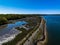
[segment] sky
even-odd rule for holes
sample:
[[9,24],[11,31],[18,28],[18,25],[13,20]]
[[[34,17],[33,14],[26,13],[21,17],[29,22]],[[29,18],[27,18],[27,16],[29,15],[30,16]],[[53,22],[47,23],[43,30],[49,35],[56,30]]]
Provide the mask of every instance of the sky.
[[60,14],[60,0],[0,0],[0,14]]

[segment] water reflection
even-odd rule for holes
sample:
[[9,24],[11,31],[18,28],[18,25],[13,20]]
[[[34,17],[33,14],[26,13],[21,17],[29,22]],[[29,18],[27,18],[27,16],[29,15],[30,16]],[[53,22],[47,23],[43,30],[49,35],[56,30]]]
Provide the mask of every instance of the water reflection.
[[28,23],[24,21],[17,21],[17,22],[10,24],[3,25],[6,27],[1,26],[3,27],[1,28],[0,29],[0,36],[4,34],[10,32],[8,31],[12,30],[12,28],[18,27],[23,25],[24,24]]

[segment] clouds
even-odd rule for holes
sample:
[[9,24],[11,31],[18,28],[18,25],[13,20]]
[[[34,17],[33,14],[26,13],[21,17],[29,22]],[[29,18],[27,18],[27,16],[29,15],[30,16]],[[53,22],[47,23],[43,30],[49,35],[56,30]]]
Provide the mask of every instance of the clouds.
[[60,10],[53,10],[49,9],[51,10],[47,9],[44,9],[42,10],[43,9],[35,10],[29,9],[31,10],[27,9],[19,8],[14,8],[8,7],[0,6],[0,14],[60,14]]

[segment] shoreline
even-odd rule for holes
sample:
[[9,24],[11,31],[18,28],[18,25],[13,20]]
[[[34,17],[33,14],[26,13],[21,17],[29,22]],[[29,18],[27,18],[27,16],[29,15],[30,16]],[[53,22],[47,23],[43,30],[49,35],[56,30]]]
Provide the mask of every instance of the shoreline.
[[37,45],[45,45],[46,44],[48,39],[47,36],[48,35],[47,32],[46,26],[45,24],[45,29],[44,33],[45,39],[43,40],[41,40],[37,42]]

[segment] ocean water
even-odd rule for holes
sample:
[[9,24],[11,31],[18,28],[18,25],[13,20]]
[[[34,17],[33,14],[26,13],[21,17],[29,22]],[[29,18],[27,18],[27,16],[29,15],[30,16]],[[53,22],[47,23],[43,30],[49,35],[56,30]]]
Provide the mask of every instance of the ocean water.
[[47,29],[48,33],[48,40],[47,45],[60,45],[60,16],[44,16],[44,17],[46,20]]

